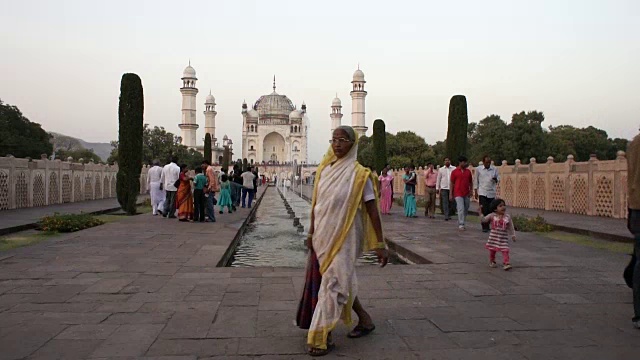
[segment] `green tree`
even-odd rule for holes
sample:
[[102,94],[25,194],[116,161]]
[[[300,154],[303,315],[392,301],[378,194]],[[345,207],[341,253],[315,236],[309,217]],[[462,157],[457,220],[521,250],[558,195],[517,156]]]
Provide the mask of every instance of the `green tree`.
[[53,147],[50,141],[51,137],[45,130],[43,130],[40,124],[29,121],[16,106],[5,104],[0,99],[0,156],[12,155],[18,158],[24,158],[29,157],[39,159],[42,154],[51,155],[53,151]]
[[547,155],[545,131],[541,125],[545,118],[542,112],[535,111],[523,112],[513,114],[511,123],[508,125],[507,138],[504,145],[506,159],[509,163],[513,163],[516,159],[520,159],[524,163],[528,163],[530,158],[534,157],[538,160],[546,159]]
[[93,149],[88,149],[82,148],[80,149],[70,150],[66,150],[60,149],[55,152],[56,158],[65,161],[70,157],[74,159],[74,163],[82,159],[84,163],[89,163],[92,159],[94,163],[99,163],[103,161],[98,155],[94,153]]
[[[162,162],[168,162],[173,155],[177,156],[180,164],[186,164],[188,167],[193,168],[200,165],[204,159],[202,154],[181,144],[181,138],[167,131],[162,127],[155,127],[151,128],[145,123],[143,133],[143,164],[151,164],[156,158]],[[107,162],[111,164],[118,161],[118,141],[111,141],[112,151]]]
[[507,124],[501,119],[499,115],[489,115],[480,121],[476,127],[473,136],[473,151],[469,157],[479,162],[484,155],[488,155],[494,160],[496,164],[501,164],[502,160],[508,159],[505,150],[506,142],[509,140],[508,135],[509,130]]
[[363,166],[373,168],[374,166],[374,159],[373,142],[371,138],[364,135],[358,138],[358,162]]
[[456,95],[451,98],[449,107],[448,125],[446,147],[446,154],[454,164],[457,164],[457,160],[459,156],[467,154],[467,144],[468,118],[466,97],[462,95]]
[[117,198],[122,208],[127,214],[132,215],[136,214],[136,203],[140,188],[140,175],[142,166],[143,144],[143,123],[144,103],[142,82],[137,74],[127,73],[122,76],[120,92],[119,109],[119,170],[117,174]]
[[212,160],[212,150],[211,137],[210,133],[206,133],[205,135],[204,144],[204,159],[210,162],[211,164]]
[[386,136],[385,125],[384,120],[378,119],[373,122],[373,136],[372,138],[373,142],[374,170],[379,174],[381,174],[382,170],[387,164],[387,155]]

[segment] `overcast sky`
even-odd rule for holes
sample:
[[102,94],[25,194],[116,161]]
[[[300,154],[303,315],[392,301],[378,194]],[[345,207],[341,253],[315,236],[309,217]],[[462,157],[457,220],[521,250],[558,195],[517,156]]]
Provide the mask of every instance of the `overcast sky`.
[[0,0],[0,100],[18,106],[30,120],[41,123],[45,129],[88,140],[108,142],[118,137],[117,107],[121,74],[134,71],[142,78],[145,98],[145,122],[179,134],[182,71],[190,59],[197,72],[199,138],[204,137],[204,100],[210,88],[217,101],[217,138],[227,134],[240,145],[242,100],[252,103],[261,95],[270,93],[274,73],[277,77],[277,91],[288,96],[299,107],[305,100],[312,125],[309,156],[317,161],[328,145],[331,101],[337,92],[343,104],[343,124],[351,124],[350,80],[358,62],[366,77],[368,127],[377,117],[385,120],[388,131],[413,130],[431,143],[445,138],[449,98],[456,94],[467,95],[470,121],[478,121],[492,113],[509,121],[513,113],[525,110],[542,110],[546,115],[545,125],[595,126],[606,130],[610,136],[630,138],[637,133],[640,119],[640,0],[453,1],[260,1],[137,1],[68,1]]

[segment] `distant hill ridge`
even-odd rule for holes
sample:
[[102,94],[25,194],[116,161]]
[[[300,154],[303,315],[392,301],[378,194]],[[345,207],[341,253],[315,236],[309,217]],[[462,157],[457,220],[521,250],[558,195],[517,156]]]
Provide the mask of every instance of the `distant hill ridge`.
[[62,149],[69,150],[92,149],[95,154],[105,161],[109,158],[112,148],[110,143],[93,143],[89,142],[73,137],[53,132],[49,132],[53,137],[51,140],[54,146],[54,150]]

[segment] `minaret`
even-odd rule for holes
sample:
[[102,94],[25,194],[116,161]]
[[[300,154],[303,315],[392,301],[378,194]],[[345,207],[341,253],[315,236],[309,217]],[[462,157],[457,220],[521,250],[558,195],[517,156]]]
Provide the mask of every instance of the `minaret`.
[[185,146],[194,148],[196,145],[196,131],[199,127],[196,121],[196,97],[198,90],[196,87],[196,72],[190,64],[184,70],[182,79],[183,85],[180,91],[182,94],[182,119],[179,128],[181,129],[182,143]]
[[352,98],[352,126],[359,136],[365,135],[367,130],[365,116],[365,100],[367,93],[364,89],[365,82],[364,77],[364,73],[360,70],[358,65],[358,69],[353,73],[352,90],[350,94]]
[[211,137],[212,145],[218,140],[215,137],[215,118],[217,114],[215,107],[216,105],[214,96],[212,95],[210,90],[210,94],[206,97],[204,114],[205,118],[205,134],[209,133]]
[[331,107],[331,112],[330,116],[332,121],[331,124],[331,134],[332,136],[334,130],[340,126],[341,126],[341,122],[343,115],[341,111],[342,111],[341,100],[337,97],[336,93],[336,97],[333,99]]

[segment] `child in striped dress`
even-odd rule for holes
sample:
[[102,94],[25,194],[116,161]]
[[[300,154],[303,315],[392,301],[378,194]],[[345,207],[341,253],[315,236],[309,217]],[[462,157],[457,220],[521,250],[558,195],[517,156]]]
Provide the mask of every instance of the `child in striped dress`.
[[491,204],[492,213],[483,218],[482,222],[491,224],[491,230],[489,238],[485,246],[489,250],[490,256],[490,267],[495,268],[497,265],[495,260],[496,252],[501,252],[503,257],[503,268],[506,272],[511,269],[509,254],[509,236],[514,243],[516,241],[514,225],[510,216],[506,212],[506,203],[501,199],[496,198]]

